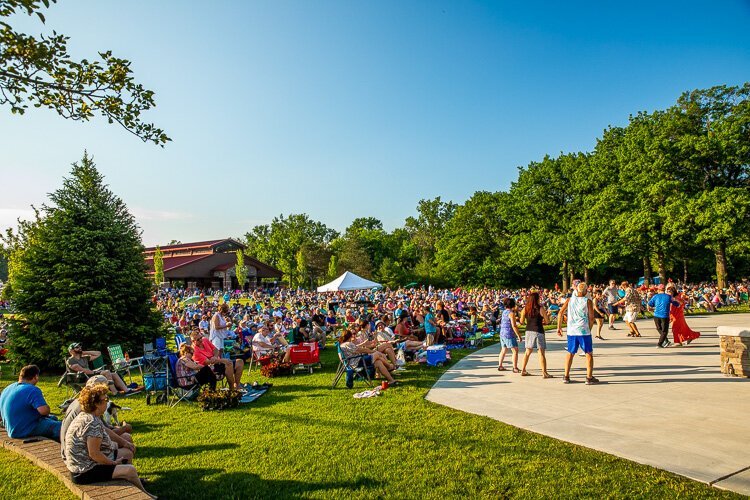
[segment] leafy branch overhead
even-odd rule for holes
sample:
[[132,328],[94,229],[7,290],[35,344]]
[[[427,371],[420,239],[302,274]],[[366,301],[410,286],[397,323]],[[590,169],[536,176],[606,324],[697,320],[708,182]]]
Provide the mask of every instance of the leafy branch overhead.
[[141,113],[155,107],[154,92],[145,88],[133,79],[130,61],[113,56],[110,51],[99,52],[97,60],[90,61],[86,59],[77,62],[72,60],[67,47],[68,37],[53,31],[52,36],[44,35],[36,37],[15,31],[8,21],[9,17],[15,14],[36,15],[43,24],[46,17],[39,11],[57,0],[0,0],[0,105],[9,105],[13,114],[24,114],[30,105],[38,108],[45,107],[55,111],[64,118],[79,121],[87,121],[96,115],[104,116],[110,123],[116,123],[145,142],[152,142],[163,147],[170,139],[163,130],[141,120]]

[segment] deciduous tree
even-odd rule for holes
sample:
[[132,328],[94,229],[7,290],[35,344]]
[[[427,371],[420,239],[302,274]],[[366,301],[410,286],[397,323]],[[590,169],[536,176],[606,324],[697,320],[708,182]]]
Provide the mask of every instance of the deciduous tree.
[[42,11],[57,0],[0,0],[0,105],[8,105],[13,114],[24,114],[29,105],[52,109],[64,118],[79,121],[87,121],[96,115],[104,116],[109,123],[116,123],[142,140],[162,146],[171,140],[163,130],[150,123],[143,123],[141,114],[155,106],[154,93],[136,82],[132,74],[130,61],[114,56],[111,51],[100,51],[96,60],[83,59],[79,61],[73,60],[68,51],[69,37],[55,32],[37,37],[16,31],[11,24],[13,15],[23,13],[37,18],[44,24],[46,19]]

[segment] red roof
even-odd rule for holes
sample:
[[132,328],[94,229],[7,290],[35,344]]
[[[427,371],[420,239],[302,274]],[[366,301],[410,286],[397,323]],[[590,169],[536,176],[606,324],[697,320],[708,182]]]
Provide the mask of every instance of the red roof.
[[[205,255],[190,256],[168,257],[163,258],[164,270],[166,272],[183,266],[212,256],[214,254],[203,254]],[[149,267],[149,272],[153,274],[153,258],[147,258],[146,262]]]
[[[159,246],[162,251],[169,250],[183,249],[195,247],[200,248],[211,248],[217,244],[228,240],[228,238],[223,239],[203,241],[199,242],[185,243],[174,245]],[[144,249],[146,252],[151,251],[155,251],[157,247],[149,247]]]

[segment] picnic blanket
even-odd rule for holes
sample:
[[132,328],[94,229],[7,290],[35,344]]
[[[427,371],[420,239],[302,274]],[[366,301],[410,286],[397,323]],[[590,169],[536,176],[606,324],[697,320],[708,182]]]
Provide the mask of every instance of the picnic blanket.
[[267,392],[268,388],[264,387],[265,388],[248,388],[246,394],[244,394],[240,400],[240,404],[244,404],[253,402],[256,400],[266,392]]

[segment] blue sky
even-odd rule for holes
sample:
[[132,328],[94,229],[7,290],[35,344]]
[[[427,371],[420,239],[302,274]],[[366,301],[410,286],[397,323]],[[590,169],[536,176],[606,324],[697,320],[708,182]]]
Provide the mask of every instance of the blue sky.
[[87,123],[68,122],[45,110],[31,110],[22,118],[0,110],[0,177],[5,181],[0,200],[0,228],[12,225],[16,217],[28,215],[30,205],[40,205],[87,149],[112,188],[129,206],[143,228],[145,244],[239,236],[279,214],[304,212],[340,231],[356,216],[375,216],[390,230],[414,214],[418,199],[439,197],[461,203],[477,190],[503,190],[515,179],[518,166],[561,152],[590,150],[607,125],[624,125],[632,112],[669,107],[682,91],[722,84],[740,84],[750,78],[750,2],[567,2],[241,1],[191,2],[61,0],[47,11],[47,26],[22,15],[14,24],[32,34],[54,29],[71,37],[70,50],[76,58],[93,58],[100,49],[131,60],[137,80],[156,92],[157,107],[143,116],[166,130],[174,141],[161,150],[100,119]]

